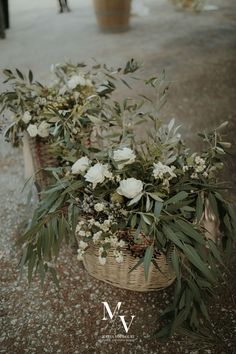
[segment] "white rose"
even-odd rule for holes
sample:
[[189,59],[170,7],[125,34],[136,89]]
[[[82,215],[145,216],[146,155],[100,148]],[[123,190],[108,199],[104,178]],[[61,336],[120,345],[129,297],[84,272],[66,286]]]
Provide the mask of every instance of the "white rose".
[[118,166],[118,169],[121,169],[126,165],[130,164],[134,162],[136,157],[135,153],[130,148],[124,147],[124,148],[114,151],[113,156],[114,161],[117,162]]
[[25,111],[27,112],[24,112],[22,119],[22,121],[26,124],[28,124],[30,121],[32,117],[31,116],[30,112],[29,111]]
[[79,159],[73,164],[71,168],[72,170],[72,174],[77,174],[84,173],[88,168],[90,164],[90,161],[87,156],[84,156]]
[[87,182],[91,182],[93,184],[93,188],[95,188],[98,183],[102,183],[108,175],[108,170],[107,165],[103,165],[99,163],[98,163],[91,167],[90,168],[84,177]]
[[27,131],[31,137],[33,137],[37,136],[38,132],[37,126],[33,124],[30,124],[27,129]]
[[103,203],[96,203],[94,206],[95,211],[99,212],[103,211],[105,207]]
[[48,128],[50,127],[50,123],[49,125],[46,121],[42,121],[44,122],[41,122],[38,128],[38,134],[39,136],[44,138],[49,136],[49,132]]
[[117,193],[126,197],[127,198],[132,199],[141,193],[143,189],[143,182],[134,178],[128,178],[128,179],[120,181],[120,185],[117,190]]
[[79,85],[81,86],[85,86],[86,85],[86,81],[84,77],[80,75],[76,75],[72,76],[69,80],[67,84],[70,89],[74,89],[75,88]]

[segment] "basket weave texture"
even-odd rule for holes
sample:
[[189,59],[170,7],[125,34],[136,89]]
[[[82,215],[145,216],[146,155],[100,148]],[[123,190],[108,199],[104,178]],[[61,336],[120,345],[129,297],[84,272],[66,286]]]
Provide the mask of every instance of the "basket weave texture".
[[98,279],[108,283],[113,286],[130,290],[142,292],[161,290],[172,284],[175,279],[175,275],[165,255],[157,256],[156,261],[160,269],[159,271],[151,262],[149,270],[148,278],[145,279],[143,263],[131,272],[128,272],[138,263],[139,259],[132,256],[128,249],[123,249],[124,261],[121,263],[117,263],[113,254],[113,248],[109,251],[105,265],[100,265],[98,258],[98,249],[100,248],[92,244],[86,251],[83,262],[85,267],[89,274]]
[[[35,182],[39,192],[45,189],[49,185],[51,180],[50,175],[44,168],[51,167],[58,167],[58,161],[57,157],[53,154],[51,146],[48,144],[46,140],[39,137],[32,138],[28,135],[25,135],[24,139],[24,148],[29,148],[29,154],[25,156],[25,163],[26,167],[29,163],[32,163],[32,167],[33,168],[28,168],[28,172],[32,169],[31,175],[35,174],[34,175]],[[31,162],[27,161],[30,159]],[[31,177],[30,175],[26,177]]]
[[[158,255],[155,260],[159,268],[159,270],[152,262],[149,269],[148,279],[145,279],[143,263],[131,272],[130,271],[138,262],[139,258],[133,256],[128,248],[123,250],[124,260],[122,263],[117,263],[113,254],[113,249],[110,250],[107,257],[107,261],[105,265],[101,265],[99,262],[99,253],[98,251],[99,247],[91,243],[90,247],[86,250],[83,261],[85,268],[91,276],[117,287],[130,290],[142,292],[161,290],[171,285],[174,281],[176,277],[171,265],[170,256],[168,257],[163,254]],[[220,234],[219,229],[219,223],[211,209],[208,199],[206,201],[206,206],[203,214],[201,223],[205,231],[205,237],[216,243],[219,241]]]

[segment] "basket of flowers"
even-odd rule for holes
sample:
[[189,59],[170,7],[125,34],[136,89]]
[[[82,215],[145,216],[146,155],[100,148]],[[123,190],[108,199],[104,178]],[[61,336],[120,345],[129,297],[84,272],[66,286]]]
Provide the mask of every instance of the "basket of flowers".
[[78,156],[78,151],[85,152],[89,148],[96,148],[97,140],[102,141],[101,132],[115,124],[105,103],[116,87],[114,83],[118,77],[122,80],[124,76],[137,70],[139,65],[132,60],[123,68],[111,69],[104,65],[97,65],[89,66],[82,63],[76,64],[58,64],[52,67],[53,76],[50,85],[45,85],[34,80],[32,71],[27,75],[22,74],[17,68],[15,72],[7,69],[3,71],[5,78],[4,83],[12,85],[5,92],[1,93],[0,98],[1,109],[0,114],[10,116],[9,122],[5,131],[5,138],[15,147],[22,143],[25,163],[25,172],[26,178],[34,177],[39,191],[44,190],[50,183],[48,169],[62,165],[62,159],[74,162]]
[[[27,265],[29,282],[37,272],[43,283],[46,272],[50,272],[57,283],[54,263],[57,259],[64,240],[67,243],[78,241],[78,258],[91,275],[114,286],[137,291],[150,291],[162,289],[174,283],[173,302],[163,313],[167,320],[167,326],[157,335],[161,337],[171,335],[179,327],[194,331],[201,331],[204,321],[209,319],[207,309],[207,299],[214,294],[214,287],[219,279],[223,252],[229,252],[232,248],[236,226],[234,210],[224,194],[227,187],[218,181],[219,171],[224,167],[225,149],[231,145],[224,141],[222,133],[225,124],[211,132],[201,134],[204,148],[197,152],[191,151],[183,141],[173,119],[167,125],[161,121],[155,112],[139,104],[130,104],[126,104],[126,108],[132,117],[140,116],[148,128],[147,135],[139,138],[135,131],[131,134],[122,129],[119,139],[93,154],[85,154],[72,164],[65,164],[57,173],[57,181],[45,193],[35,212],[32,220],[21,239],[23,246],[21,266]],[[121,120],[125,117],[124,110],[115,109]]]

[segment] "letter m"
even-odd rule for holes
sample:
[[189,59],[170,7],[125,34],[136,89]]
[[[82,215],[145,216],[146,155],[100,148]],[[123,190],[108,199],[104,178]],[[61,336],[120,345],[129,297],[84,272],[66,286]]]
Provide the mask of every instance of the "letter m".
[[107,312],[111,320],[113,319],[113,318],[116,314],[116,312],[118,312],[120,308],[122,303],[120,302],[118,302],[115,309],[113,313],[112,312],[107,302],[102,302],[102,303],[104,306],[104,315],[102,319],[103,320],[107,320],[106,313]]

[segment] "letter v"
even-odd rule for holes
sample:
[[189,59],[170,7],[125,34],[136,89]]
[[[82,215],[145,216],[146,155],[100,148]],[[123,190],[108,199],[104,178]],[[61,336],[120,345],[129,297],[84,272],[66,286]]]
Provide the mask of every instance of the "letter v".
[[126,332],[127,334],[129,330],[135,316],[133,315],[131,316],[131,320],[128,328],[124,318],[125,316],[122,315],[121,317],[121,315],[119,316],[121,320],[123,325]]

